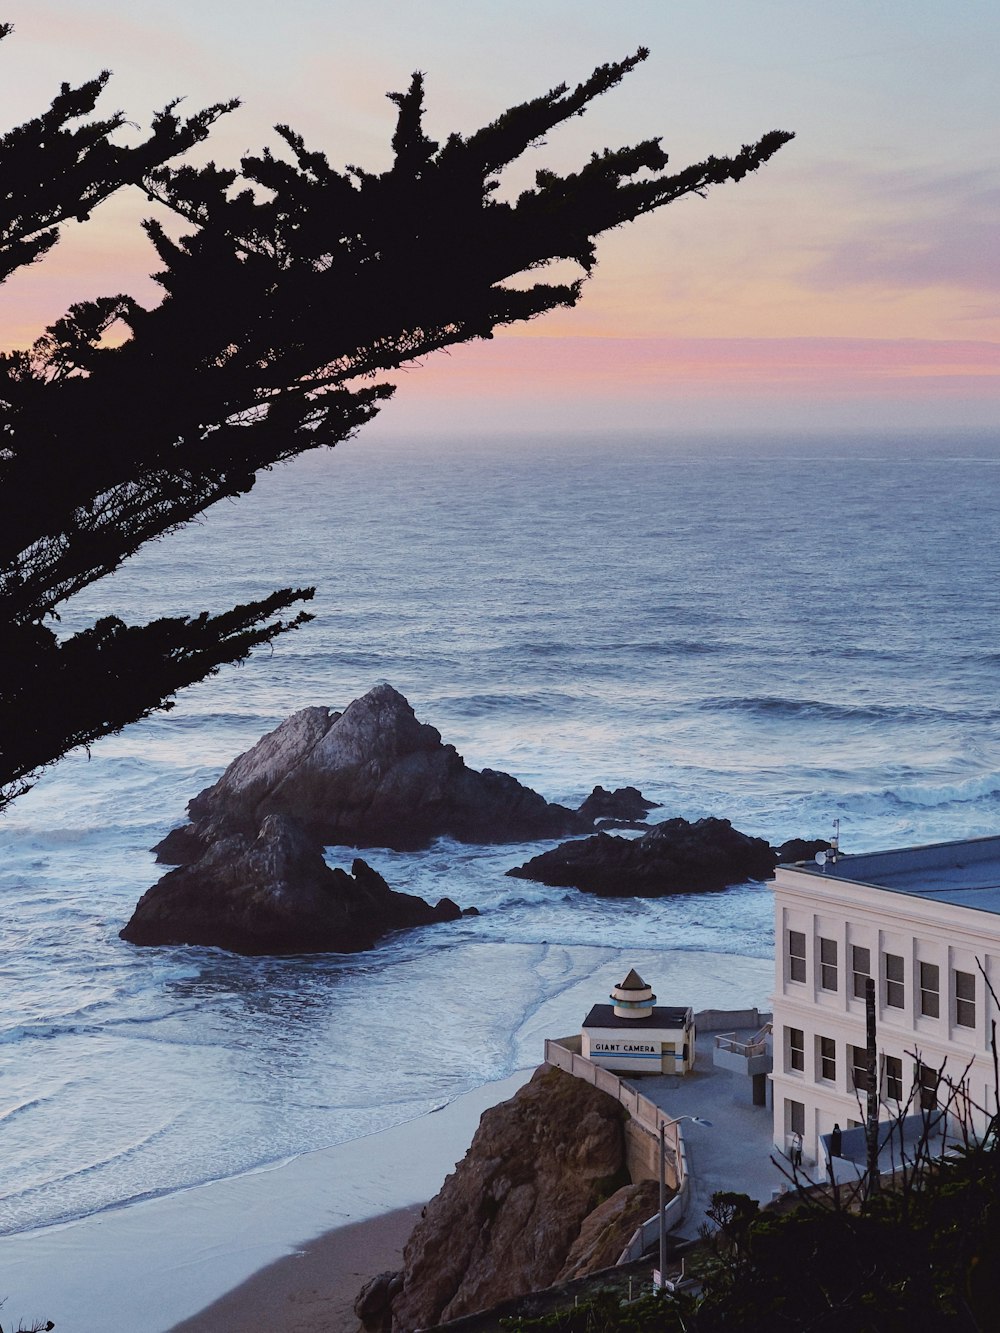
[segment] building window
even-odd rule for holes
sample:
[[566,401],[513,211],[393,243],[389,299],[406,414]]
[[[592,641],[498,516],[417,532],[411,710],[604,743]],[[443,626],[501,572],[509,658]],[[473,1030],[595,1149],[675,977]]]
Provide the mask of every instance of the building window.
[[887,1007],[904,1008],[904,961],[902,956],[886,953],[885,958],[885,1003]]
[[885,1060],[886,1099],[898,1103],[903,1101],[902,1063],[901,1058],[886,1055]]
[[871,974],[870,955],[870,949],[854,945],[852,949],[853,994],[855,998],[864,999],[866,995],[866,983]]
[[937,1109],[937,1091],[940,1078],[940,1071],[922,1062],[917,1063],[917,1081],[919,1089],[920,1110],[925,1111],[931,1111]]
[[935,1018],[939,1017],[939,969],[937,965],[921,961],[919,966],[920,978],[920,1011],[922,1015]]
[[975,1028],[976,1024],[975,1001],[975,978],[974,974],[956,970],[954,973],[956,1009],[955,1018],[956,1024],[968,1028]]
[[836,1047],[835,1040],[827,1037],[819,1036],[818,1040],[820,1075],[823,1080],[834,1082],[836,1078]]
[[837,991],[837,944],[835,940],[820,937],[821,986],[824,990]]
[[788,930],[789,975],[791,981],[806,982],[806,938],[803,932]]
[[869,1083],[868,1076],[867,1049],[855,1046],[850,1046],[849,1051],[851,1066],[852,1085],[855,1090],[861,1092],[867,1092]]
[[790,1099],[786,1099],[785,1104],[787,1125],[789,1134],[797,1133],[802,1137],[805,1133],[805,1108],[803,1103]]
[[804,1071],[804,1034],[803,1030],[791,1027],[785,1027],[788,1054],[787,1059],[789,1070],[798,1071]]

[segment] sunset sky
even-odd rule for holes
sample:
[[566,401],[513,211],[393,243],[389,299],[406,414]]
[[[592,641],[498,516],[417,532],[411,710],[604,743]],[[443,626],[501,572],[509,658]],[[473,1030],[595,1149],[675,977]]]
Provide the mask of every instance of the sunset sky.
[[[605,238],[582,304],[480,344],[435,357],[400,377],[400,390],[377,431],[456,434],[475,429],[662,429],[992,426],[1000,403],[999,99],[1000,7],[982,0],[950,6],[928,0],[814,0],[636,0],[613,6],[605,0],[373,0],[358,6],[335,0],[176,0],[8,0],[1,15],[17,29],[0,47],[0,121],[6,128],[42,111],[63,80],[80,81],[107,67],[115,73],[101,109],[122,109],[140,124],[177,95],[191,108],[238,95],[245,105],[217,127],[207,155],[225,163],[275,140],[269,126],[287,121],[334,162],[378,169],[388,164],[394,111],[384,92],[404,88],[413,69],[426,73],[429,133],[469,132],[511,105],[647,44],[652,56],[622,85],[534,151],[516,186],[543,164],[568,170],[594,150],[660,135],[674,166],[735,149],[776,127],[798,135],[755,177],[673,205]],[[73,300],[124,289],[152,302],[151,254],[137,224],[150,208],[141,196],[119,196],[71,231],[47,260],[7,282],[0,296],[2,345],[26,345]]]

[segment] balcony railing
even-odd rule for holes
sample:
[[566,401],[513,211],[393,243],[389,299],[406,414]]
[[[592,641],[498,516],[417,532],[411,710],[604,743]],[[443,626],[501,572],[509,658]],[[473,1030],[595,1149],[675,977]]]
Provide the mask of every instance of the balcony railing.
[[739,1038],[735,1032],[718,1034],[714,1038],[715,1049],[729,1052],[747,1059],[767,1054],[767,1040],[772,1032],[772,1025],[768,1022],[760,1031],[750,1038],[744,1039]]
[[714,1038],[713,1065],[748,1075],[756,1075],[769,1072],[771,1067],[770,1037],[772,1028],[769,1022],[751,1037],[741,1037],[735,1032],[718,1033]]

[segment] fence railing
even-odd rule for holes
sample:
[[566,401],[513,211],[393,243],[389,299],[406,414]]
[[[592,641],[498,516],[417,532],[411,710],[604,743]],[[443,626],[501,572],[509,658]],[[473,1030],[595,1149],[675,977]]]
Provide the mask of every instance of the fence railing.
[[[672,1163],[676,1182],[676,1193],[664,1208],[664,1227],[669,1231],[682,1223],[687,1208],[689,1189],[686,1149],[679,1124],[652,1101],[627,1085],[613,1072],[599,1067],[580,1053],[581,1040],[578,1036],[545,1040],[545,1061],[595,1086],[617,1100],[628,1110],[633,1121],[658,1141],[662,1124],[664,1131],[665,1149]],[[658,1234],[660,1223],[659,1211],[636,1230],[617,1262],[621,1264],[640,1257]]]

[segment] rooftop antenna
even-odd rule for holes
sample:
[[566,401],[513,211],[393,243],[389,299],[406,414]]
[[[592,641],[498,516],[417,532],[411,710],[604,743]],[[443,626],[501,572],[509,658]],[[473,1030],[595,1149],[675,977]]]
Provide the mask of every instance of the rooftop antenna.
[[834,832],[830,848],[818,851],[815,856],[816,863],[824,870],[831,864],[835,864],[839,856],[840,817],[833,820]]

